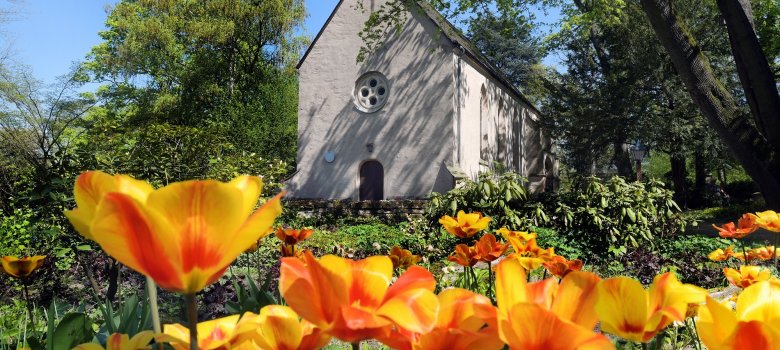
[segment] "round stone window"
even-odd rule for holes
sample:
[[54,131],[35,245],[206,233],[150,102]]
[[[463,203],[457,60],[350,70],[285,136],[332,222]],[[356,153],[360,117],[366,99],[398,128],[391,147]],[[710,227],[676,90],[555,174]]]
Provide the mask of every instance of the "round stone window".
[[369,72],[360,77],[357,81],[355,86],[354,95],[355,103],[358,109],[363,112],[370,113],[376,112],[382,108],[387,100],[389,93],[389,85],[385,76],[377,72]]

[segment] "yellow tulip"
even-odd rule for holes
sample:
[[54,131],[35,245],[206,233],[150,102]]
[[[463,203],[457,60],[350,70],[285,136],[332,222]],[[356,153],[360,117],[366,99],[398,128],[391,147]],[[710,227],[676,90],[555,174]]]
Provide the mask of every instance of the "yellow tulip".
[[601,279],[592,273],[579,271],[570,272],[562,279],[560,286],[554,278],[526,285],[526,269],[518,260],[506,259],[497,266],[496,295],[498,306],[498,321],[499,337],[513,349],[614,349],[612,343],[603,335],[592,331],[597,322],[593,307],[596,301],[596,287]]
[[755,219],[755,223],[757,226],[773,232],[780,232],[780,215],[771,209],[767,211],[761,212],[755,214],[751,214]]
[[44,262],[45,256],[36,256],[19,258],[14,256],[3,256],[1,262],[0,268],[4,273],[17,278],[24,278],[29,276],[36,270],[42,266]]
[[247,313],[242,317],[246,331],[243,336],[251,338],[257,349],[268,350],[311,350],[323,348],[330,341],[330,337],[310,323],[300,318],[290,307],[278,305],[268,305],[261,309],[259,315]]
[[537,234],[532,232],[520,231],[511,231],[504,227],[495,232],[503,236],[507,241],[511,237],[518,238],[523,241],[528,241],[532,239],[537,238]]
[[131,338],[126,334],[122,334],[116,333],[112,334],[107,338],[105,347],[95,343],[87,343],[76,346],[73,350],[142,350],[151,349],[149,344],[154,337],[154,333],[151,331],[142,331]]
[[[255,329],[255,325],[249,320],[239,320],[240,315],[231,315],[223,318],[197,323],[198,349],[207,350],[252,349],[251,335],[246,335]],[[155,338],[157,342],[167,343],[176,350],[190,350],[190,333],[188,328],[179,324],[166,324],[163,328],[163,333],[156,335]]]
[[744,265],[739,267],[739,271],[731,268],[724,268],[723,273],[731,284],[740,288],[744,288],[761,281],[769,280],[771,277],[771,272],[758,266],[748,266]]
[[712,261],[724,261],[728,259],[729,258],[734,256],[734,253],[733,246],[729,246],[725,251],[722,249],[717,249],[709,254],[708,255],[708,259]]
[[412,266],[391,285],[393,271],[391,259],[386,256],[376,256],[356,261],[331,255],[324,256],[318,260],[308,252],[304,252],[303,260],[296,258],[282,258],[281,273],[279,281],[281,293],[287,303],[295,312],[327,333],[344,341],[352,343],[367,339],[385,337],[394,329],[417,333],[427,333],[434,325],[439,305],[433,290],[435,286],[435,279],[428,271],[418,266]]
[[[281,213],[280,195],[268,201],[258,211],[254,209],[262,188],[262,179],[245,175],[226,183],[211,180],[178,182],[150,192],[144,196],[146,189],[136,181],[120,176],[109,176],[99,172],[87,172],[78,177],[74,191],[78,207],[66,214],[78,231],[98,243],[106,253],[132,269],[153,279],[162,288],[186,294],[194,293],[217,280],[235,258],[261,237],[268,234],[275,218]],[[124,192],[114,191],[118,183],[130,189]]]
[[638,281],[627,277],[617,277],[606,280],[599,284],[597,291],[598,296],[595,308],[603,330],[629,340],[639,342],[648,342],[660,331],[674,321],[684,321],[689,304],[702,303],[706,295],[706,291],[696,286],[681,283],[673,273],[667,273],[656,276],[648,292]]
[[439,220],[439,223],[450,233],[461,239],[465,238],[469,238],[473,236],[477,233],[487,228],[491,219],[488,217],[483,217],[481,213],[476,212],[467,214],[462,210],[457,213],[456,219],[446,215]]
[[555,256],[554,249],[551,247],[547,249],[543,249],[538,246],[535,237],[527,241],[524,241],[516,237],[506,237],[514,249],[514,253],[510,254],[509,257],[518,260],[524,268],[528,271],[534,270],[540,267],[542,263],[549,261]]
[[762,350],[774,350],[780,342],[780,282],[774,281],[762,281],[745,288],[738,298],[735,312],[708,296],[706,300],[706,305],[700,308],[697,323],[698,334],[703,343],[711,350],[735,350],[739,349]]

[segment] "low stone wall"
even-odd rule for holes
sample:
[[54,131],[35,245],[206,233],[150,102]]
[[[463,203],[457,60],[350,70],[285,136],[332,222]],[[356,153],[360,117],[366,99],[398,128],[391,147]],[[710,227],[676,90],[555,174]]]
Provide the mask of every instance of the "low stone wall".
[[308,218],[315,218],[320,219],[346,217],[373,217],[389,224],[394,224],[407,220],[408,216],[422,216],[428,203],[428,200],[394,200],[372,201],[332,200],[290,199],[284,199],[283,204],[287,209],[296,211],[301,216]]

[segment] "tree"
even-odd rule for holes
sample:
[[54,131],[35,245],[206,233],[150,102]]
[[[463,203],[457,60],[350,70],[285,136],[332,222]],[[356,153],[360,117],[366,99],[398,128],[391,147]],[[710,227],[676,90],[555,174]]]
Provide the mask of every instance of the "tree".
[[92,49],[85,65],[95,80],[108,84],[100,93],[108,99],[109,115],[135,127],[157,124],[167,124],[204,128],[232,137],[237,148],[275,158],[291,160],[295,157],[297,110],[297,88],[293,65],[304,41],[293,33],[304,21],[303,0],[216,0],[203,3],[181,0],[167,1],[127,0],[119,3],[113,8],[106,22],[108,29],[100,34],[104,41]]
[[[66,192],[57,192],[57,186],[62,185],[62,179],[68,171],[72,159],[73,143],[79,130],[76,126],[95,105],[97,101],[92,94],[77,91],[87,77],[81,72],[77,70],[61,78],[59,84],[54,89],[48,89],[35,79],[27,67],[14,67],[13,71],[0,65],[0,143],[5,147],[2,154],[23,163],[11,164],[4,168],[9,172],[6,178],[10,181],[18,180],[24,173],[30,174],[27,197],[33,202],[45,207],[52,205],[56,206],[61,201],[52,201],[52,197]],[[11,174],[11,167],[18,169],[18,173]],[[9,184],[3,184],[6,189],[10,188]],[[9,205],[2,203],[1,207]]]
[[709,61],[689,32],[685,23],[678,17],[671,0],[641,0],[641,4],[661,42],[668,52],[689,93],[703,114],[761,190],[769,206],[775,209],[780,209],[780,125],[780,96],[776,79],[755,29],[751,4],[746,0],[717,0],[717,4],[724,19],[729,35],[733,57],[743,89],[744,96],[750,109],[749,113],[740,108],[733,94],[725,88],[715,74]]

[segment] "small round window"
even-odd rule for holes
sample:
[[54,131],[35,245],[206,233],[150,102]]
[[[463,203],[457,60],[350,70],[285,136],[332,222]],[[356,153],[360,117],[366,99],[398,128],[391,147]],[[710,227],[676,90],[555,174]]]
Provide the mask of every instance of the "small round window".
[[356,82],[354,95],[356,107],[361,111],[368,113],[376,112],[383,107],[389,94],[389,85],[385,76],[377,72],[369,72],[360,77]]

